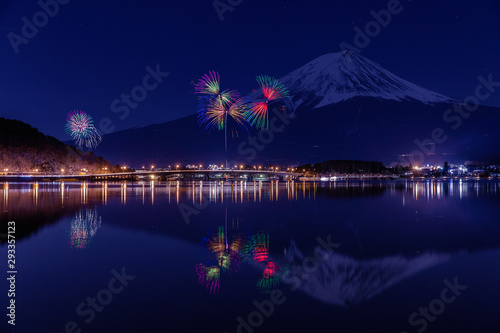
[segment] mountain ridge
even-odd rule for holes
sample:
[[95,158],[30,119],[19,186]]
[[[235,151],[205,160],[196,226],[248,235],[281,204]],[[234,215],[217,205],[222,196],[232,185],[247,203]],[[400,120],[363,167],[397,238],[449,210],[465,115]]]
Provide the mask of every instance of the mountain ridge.
[[[431,153],[424,155],[426,163],[444,163],[444,161],[487,160],[499,157],[494,154],[500,147],[496,144],[499,133],[494,124],[500,120],[500,108],[480,106],[469,119],[465,120],[458,131],[443,119],[443,114],[455,104],[462,104],[462,101],[420,87],[393,74],[374,62],[359,55],[350,55],[348,59],[341,51],[321,56],[284,76],[281,82],[290,90],[290,97],[283,101],[295,118],[289,121],[282,132],[268,133],[272,138],[259,140],[266,143],[253,147],[250,143],[264,134],[252,128],[246,133],[230,133],[228,144],[228,159],[238,163],[297,164],[312,163],[335,159],[364,160],[378,160],[389,164],[400,161],[420,147],[415,144],[429,137],[435,128],[442,127],[446,133],[447,141],[434,146]],[[164,123],[116,132],[105,136],[98,150],[114,161],[128,164],[137,162],[144,165],[175,164],[181,163],[190,164],[223,164],[225,158],[223,133],[215,131],[209,134],[197,126],[195,113],[188,116]],[[257,100],[261,98],[259,90],[248,95]],[[132,161],[131,149],[138,160]],[[269,119],[276,116],[270,111]],[[275,109],[271,103],[270,110]]]
[[[331,52],[323,55],[311,61],[281,78],[281,82],[296,94],[300,94],[301,98],[294,101],[294,108],[298,107],[307,101],[309,106],[314,103],[313,108],[318,108],[350,99],[356,97],[370,97],[400,101],[417,100],[425,104],[446,103],[458,103],[462,101],[426,89],[412,83],[396,75],[374,62],[360,55],[343,52]],[[303,100],[304,94],[308,100]]]
[[91,152],[87,153],[65,144],[55,138],[42,133],[28,124],[21,121],[0,117],[0,164],[2,167],[2,173],[6,169],[10,172],[31,172],[34,170],[41,172],[59,173],[63,168],[67,174],[74,173],[78,174],[84,168],[90,171],[96,171],[100,172],[103,167],[112,168],[112,165],[101,157],[96,156]]

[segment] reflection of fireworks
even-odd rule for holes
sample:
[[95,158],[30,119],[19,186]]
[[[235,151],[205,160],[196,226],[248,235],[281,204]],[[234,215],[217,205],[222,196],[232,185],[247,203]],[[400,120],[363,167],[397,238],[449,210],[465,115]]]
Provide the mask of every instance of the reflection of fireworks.
[[224,232],[224,228],[220,227],[217,234],[212,236],[211,238],[207,240],[207,247],[215,256],[218,267],[222,268],[225,271],[229,271],[236,272],[240,269],[242,262],[242,258],[239,252],[242,247],[243,243],[243,239],[239,235],[234,237],[230,244],[226,240],[226,236]]
[[250,123],[257,128],[264,129],[269,129],[268,114],[269,103],[280,100],[289,96],[289,93],[285,86],[278,80],[272,77],[263,75],[257,77],[257,82],[259,83],[260,89],[264,97],[264,100],[253,103],[252,109],[246,113],[246,117],[249,123]]
[[244,245],[244,238],[238,234],[229,241],[227,237],[225,227],[219,227],[217,233],[205,239],[206,246],[212,255],[207,265],[201,263],[195,266],[198,277],[198,282],[212,293],[216,293],[219,291],[221,272],[237,272],[242,267],[243,259],[239,252],[240,252]]
[[87,148],[94,148],[98,146],[102,139],[97,130],[93,124],[92,117],[82,111],[73,111],[69,113],[66,118],[67,122],[65,127],[67,132],[75,141],[78,148],[81,149],[85,146]]
[[257,233],[249,238],[242,250],[246,260],[250,260],[265,267],[261,278],[257,281],[257,286],[261,292],[268,293],[270,290],[278,285],[280,278],[280,267],[269,257],[269,235],[265,233]]
[[88,208],[89,209],[80,209],[76,214],[71,224],[71,247],[79,249],[85,249],[91,240],[95,235],[97,231],[101,226],[101,218],[98,214],[96,208],[92,209]]
[[278,285],[280,278],[279,274],[280,270],[279,266],[275,262],[269,261],[266,265],[263,273],[257,284],[258,288],[264,293],[268,293],[274,288]]
[[217,233],[205,239],[206,246],[213,256],[207,264],[197,264],[196,269],[198,277],[198,282],[212,293],[218,293],[220,285],[221,272],[238,272],[244,263],[253,262],[264,268],[261,278],[257,281],[257,286],[260,291],[266,293],[278,285],[280,278],[280,267],[269,257],[269,235],[265,233],[258,233],[249,237],[244,236],[240,234],[231,237],[231,242],[228,241],[226,228],[219,227]]
[[247,260],[252,260],[256,262],[264,262],[268,260],[269,256],[269,235],[262,233],[258,233],[258,234],[251,236],[245,244],[243,251],[245,253]]
[[208,267],[202,264],[198,264],[196,267],[196,271],[198,276],[198,282],[209,290],[210,293],[216,293],[219,291],[220,281],[220,267],[214,266]]

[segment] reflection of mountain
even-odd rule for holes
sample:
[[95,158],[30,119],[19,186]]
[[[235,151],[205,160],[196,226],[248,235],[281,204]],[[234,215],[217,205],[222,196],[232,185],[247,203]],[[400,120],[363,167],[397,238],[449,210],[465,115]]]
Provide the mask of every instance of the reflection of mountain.
[[[16,238],[19,240],[37,232],[47,225],[55,223],[65,216],[71,215],[80,209],[82,202],[81,197],[69,194],[69,189],[58,184],[45,183],[21,184],[14,184],[4,183],[3,188],[0,192],[0,224],[5,226],[8,221],[16,221]],[[76,191],[80,192],[79,187]]]
[[[308,273],[308,277],[301,279],[300,290],[314,298],[327,303],[345,306],[349,306],[366,301],[404,279],[426,269],[449,260],[453,256],[449,254],[441,254],[426,252],[414,257],[394,256],[364,260],[355,259],[345,255],[332,253],[325,262],[320,263],[312,273]],[[296,246],[293,241],[286,253],[286,259],[289,264],[301,266],[303,261],[307,257]]]
[[[0,225],[7,225],[7,221],[16,221],[16,239],[19,240],[37,232],[47,225],[55,223],[63,217],[74,213],[80,208],[81,204],[80,199],[73,196],[62,198],[51,193],[45,193],[43,189],[45,185],[31,184],[26,184],[22,186],[11,185],[4,182],[2,192],[2,198],[0,198]],[[64,204],[61,203],[64,199]]]

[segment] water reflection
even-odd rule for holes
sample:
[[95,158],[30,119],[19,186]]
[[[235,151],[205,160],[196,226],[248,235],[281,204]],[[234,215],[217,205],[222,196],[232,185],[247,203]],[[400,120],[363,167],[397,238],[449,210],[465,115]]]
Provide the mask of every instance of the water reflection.
[[[278,288],[286,293],[287,304],[275,308],[275,316],[257,330],[277,332],[305,332],[310,329],[310,321],[304,321],[304,327],[294,327],[300,318],[312,318],[330,331],[347,332],[401,332],[399,327],[386,327],[389,320],[405,324],[409,314],[439,295],[441,280],[454,277],[475,278],[466,298],[477,300],[462,307],[467,310],[476,309],[479,302],[487,309],[494,309],[494,285],[500,239],[499,183],[495,181],[361,181],[313,183],[297,182],[148,182],[56,183],[0,183],[0,218],[4,222],[16,220],[16,239],[26,258],[48,257],[54,264],[49,276],[39,260],[25,260],[25,282],[19,293],[20,303],[54,307],[55,319],[41,316],[32,320],[34,326],[21,331],[54,330],[48,323],[39,324],[40,318],[64,324],[85,295],[98,291],[109,278],[109,270],[123,263],[129,273],[139,275],[126,292],[130,301],[124,308],[141,303],[140,316],[148,319],[149,328],[139,327],[134,331],[155,331],[154,326],[174,327],[173,331],[198,332],[214,327],[221,332],[237,331],[235,317],[254,313],[253,300],[270,301],[270,296],[260,294]],[[316,268],[309,266],[304,269],[305,258],[313,256],[318,237],[325,239],[330,234],[341,246]],[[48,305],[49,292],[40,294],[40,286],[48,283],[61,288],[51,294],[65,295],[70,308],[56,299]],[[294,274],[298,271],[305,272],[300,285],[300,293],[292,294],[284,274]],[[188,225],[179,206],[184,205],[194,212]],[[198,320],[198,327],[191,318],[200,308],[207,320]],[[110,327],[116,324],[115,316],[100,318]],[[361,326],[353,327],[353,322],[375,324],[376,328]],[[69,262],[84,269],[85,275],[64,263]],[[85,287],[80,295],[74,295],[75,285]],[[113,304],[109,311],[120,313],[120,304]],[[459,331],[442,329],[436,326],[436,332]],[[348,310],[329,305],[349,306]],[[88,328],[95,332],[109,330]]]
[[[400,255],[364,260],[358,259],[337,253],[330,254],[327,259],[307,274],[307,278],[292,274],[286,276],[286,280],[291,282],[294,278],[300,280],[299,289],[311,297],[326,303],[344,306],[352,306],[370,299],[402,280],[431,267],[445,262],[458,254],[424,252],[411,257],[407,257]],[[286,252],[286,261],[293,268],[289,271],[298,272],[302,271],[302,263],[306,257],[293,241]]]
[[206,264],[199,263],[196,267],[196,272],[198,276],[198,281],[212,293],[217,293],[219,290],[221,276],[221,272],[238,272],[242,265],[243,259],[241,251],[244,243],[244,236],[231,229],[231,232],[228,231],[227,222],[227,208],[226,206],[225,225],[218,227],[217,233],[210,236],[205,239],[206,247],[210,253],[210,258]]
[[224,226],[219,226],[217,232],[204,239],[204,244],[208,251],[210,258],[206,263],[197,264],[195,268],[198,278],[198,282],[206,288],[212,295],[219,292],[221,277],[221,273],[236,273],[246,264],[256,264],[263,270],[262,274],[257,283],[258,288],[262,293],[267,293],[279,283],[279,278],[280,270],[278,264],[271,259],[269,253],[269,234],[262,232],[254,234],[249,234],[238,230],[239,224],[237,219],[233,219],[233,223],[232,227],[228,228],[227,219],[227,208],[226,206],[225,217],[225,222]]
[[[3,191],[3,208],[6,209],[9,205],[9,185],[8,183],[4,183],[2,191]],[[2,210],[3,212],[3,209]]]
[[[449,199],[461,201],[465,199],[500,196],[500,185],[499,181],[431,180],[416,181],[402,180],[390,182],[363,181],[307,183],[303,182],[280,182],[276,181],[265,183],[259,181],[251,182],[206,182],[200,181],[185,183],[177,181],[161,182],[147,182],[53,183],[38,182],[28,183],[0,183],[2,198],[0,202],[0,221],[5,222],[12,220],[37,222],[23,224],[20,228],[37,229],[44,224],[53,222],[61,215],[75,212],[83,206],[91,206],[107,205],[111,199],[117,198],[122,205],[136,204],[138,198],[143,205],[160,206],[167,201],[171,206],[186,203],[200,207],[205,207],[209,204],[231,203],[236,204],[274,202],[293,202],[301,200],[311,201],[320,198],[345,198],[378,197],[386,196],[399,198],[400,205],[404,208],[421,201],[438,203]],[[24,236],[21,231],[19,237]],[[44,216],[41,220],[38,215]]]
[[87,208],[85,209],[80,209],[76,214],[74,218],[71,223],[70,232],[70,247],[78,249],[85,249],[89,244],[94,236],[96,235],[97,231],[101,226],[102,218],[98,215],[97,208]]
[[260,278],[257,283],[257,286],[261,292],[268,293],[277,286],[280,280],[280,268],[278,264],[270,258],[269,251],[269,234],[265,233],[258,233],[249,237],[245,247],[246,257],[263,267],[264,269]]

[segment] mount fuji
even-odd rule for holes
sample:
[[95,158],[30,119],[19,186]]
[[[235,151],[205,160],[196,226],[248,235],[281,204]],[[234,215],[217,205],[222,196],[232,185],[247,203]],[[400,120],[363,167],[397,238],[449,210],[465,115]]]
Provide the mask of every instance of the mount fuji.
[[[462,162],[466,160],[496,161],[500,157],[497,153],[500,149],[500,108],[481,106],[464,118],[453,110],[463,106],[463,101],[428,90],[401,78],[361,55],[338,52],[323,55],[279,79],[289,89],[290,97],[284,101],[291,118],[283,119],[283,112],[271,105],[269,118],[272,125],[274,117],[275,130],[263,132],[252,129],[248,132],[232,132],[228,142],[228,159],[238,164],[298,164],[336,159],[377,160],[389,164],[394,162],[408,164],[413,153],[417,152],[418,163]],[[121,131],[104,136],[102,145],[95,152],[116,163],[125,163],[129,165],[207,164],[212,163],[222,164],[225,159],[223,132],[206,133],[197,125],[196,114],[169,122]],[[431,140],[438,128],[440,132],[440,142]],[[255,90],[248,96],[259,99],[260,92]]]
[[338,52],[325,54],[283,77],[280,81],[293,92],[293,107],[297,108],[303,105],[315,108],[319,108],[332,104],[342,102],[357,97],[369,97],[387,100],[404,101],[419,101],[425,104],[448,103],[457,103],[461,101],[431,91],[420,87],[397,76],[365,57],[347,52]]

